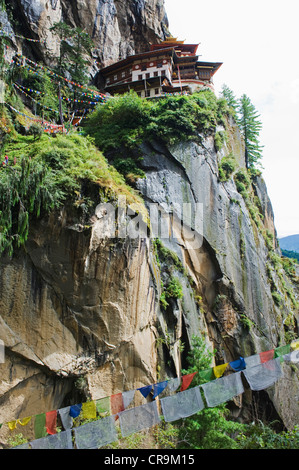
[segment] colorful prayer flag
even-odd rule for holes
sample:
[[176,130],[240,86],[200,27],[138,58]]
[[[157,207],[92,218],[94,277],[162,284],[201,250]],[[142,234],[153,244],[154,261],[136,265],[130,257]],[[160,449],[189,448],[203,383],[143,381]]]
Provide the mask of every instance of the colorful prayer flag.
[[38,439],[46,436],[47,435],[46,426],[46,414],[44,413],[42,413],[35,416],[34,428],[35,434],[35,439]]
[[96,418],[96,404],[94,401],[90,401],[82,404],[82,418],[85,419],[92,419]]
[[226,364],[223,364],[213,367],[213,371],[216,378],[221,378],[224,373],[228,365],[228,363],[224,363]]
[[30,416],[31,417],[22,418],[24,419],[19,419],[17,420],[18,424],[22,425],[23,426],[27,425],[30,421],[32,417]]
[[197,373],[196,371],[195,373],[193,373],[182,376],[182,384],[180,390],[181,391],[183,391],[187,389],[190,385],[194,377]]
[[259,353],[260,357],[261,363],[264,363],[268,361],[273,359],[274,355],[274,349],[272,349],[267,351]]
[[153,385],[147,385],[149,386],[145,386],[137,389],[141,392],[140,393],[144,396],[145,399],[148,396],[151,391],[153,387]]
[[72,405],[70,408],[70,416],[74,418],[78,417],[80,415],[82,407],[82,404],[78,404],[76,405]]
[[12,420],[14,421],[7,422],[7,424],[9,428],[11,431],[15,429],[16,429],[17,420],[16,422],[16,420]]
[[229,364],[232,369],[237,372],[245,369],[246,367],[245,361],[243,357],[241,357],[237,360],[233,361],[232,360]]
[[57,426],[57,411],[55,410],[51,411],[46,413],[46,430],[48,434],[53,435],[57,433],[56,424]]
[[285,345],[283,346],[282,346],[275,348],[274,353],[274,358],[280,357],[286,355],[284,354],[288,354],[290,351],[290,345]]
[[96,400],[96,405],[97,413],[102,417],[110,414],[111,413],[110,404],[110,397],[106,397]]
[[124,406],[123,402],[122,393],[117,393],[119,394],[115,394],[110,397],[111,411],[112,415],[116,415],[115,419],[119,418],[118,417],[118,413],[124,411]]
[[207,382],[215,379],[215,377],[214,373],[213,368],[208,368],[210,369],[203,370],[198,372],[200,379],[201,382]]

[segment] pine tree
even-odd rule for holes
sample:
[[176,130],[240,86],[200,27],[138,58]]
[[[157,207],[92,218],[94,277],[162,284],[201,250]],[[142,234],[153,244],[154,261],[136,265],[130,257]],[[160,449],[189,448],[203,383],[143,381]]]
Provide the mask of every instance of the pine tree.
[[261,146],[259,141],[260,131],[262,128],[262,124],[259,118],[260,116],[257,111],[255,107],[247,95],[243,94],[239,101],[238,118],[238,123],[242,134],[244,138],[245,146],[245,156],[246,164],[247,168],[254,168],[256,164],[260,165],[260,161],[262,157],[262,150],[263,146]]
[[236,119],[237,116],[238,106],[239,106],[238,101],[233,92],[225,83],[222,88],[221,95],[227,102],[232,111],[232,113]]

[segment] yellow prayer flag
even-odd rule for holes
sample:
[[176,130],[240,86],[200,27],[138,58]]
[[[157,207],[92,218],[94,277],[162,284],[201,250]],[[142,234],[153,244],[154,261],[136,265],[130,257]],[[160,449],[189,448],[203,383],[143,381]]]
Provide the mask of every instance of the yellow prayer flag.
[[96,418],[96,405],[95,401],[89,401],[91,402],[86,402],[82,404],[82,417],[85,419],[91,419]]
[[222,364],[215,367],[213,367],[213,371],[216,378],[220,378],[222,376],[226,369],[228,365],[228,363],[224,363],[226,364]]
[[8,422],[7,423],[8,426],[11,431],[17,428],[16,427],[17,422],[15,419],[14,421]]
[[293,341],[291,344],[291,348],[294,350],[295,350],[299,349],[299,340],[295,340],[297,341]]
[[17,420],[17,424],[18,423],[23,426],[27,425],[30,421],[32,417],[30,416],[31,417],[27,417],[20,420],[20,419]]

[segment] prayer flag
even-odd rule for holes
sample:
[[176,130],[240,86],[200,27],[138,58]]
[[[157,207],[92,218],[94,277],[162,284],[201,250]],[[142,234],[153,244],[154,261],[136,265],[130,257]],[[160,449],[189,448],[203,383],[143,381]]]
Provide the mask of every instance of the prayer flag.
[[245,369],[246,368],[245,361],[243,357],[240,357],[238,360],[230,362],[229,364],[233,370],[238,372]]
[[52,450],[61,449],[73,449],[72,439],[72,435],[71,430],[66,430],[68,431],[64,431],[54,434],[56,435],[50,435],[46,437],[38,439],[30,443],[32,449],[54,449]]
[[47,433],[53,435],[57,433],[56,425],[57,423],[57,411],[55,410],[51,411],[46,413],[46,427]]
[[16,422],[16,420],[12,420],[14,421],[7,422],[7,424],[9,428],[11,431],[15,429],[16,429],[17,420]]
[[119,394],[115,394],[110,397],[111,409],[111,413],[114,415],[116,415],[115,419],[117,419],[118,416],[117,416],[120,412],[124,411],[124,406],[123,402],[122,393],[117,393]]
[[274,349],[273,349],[263,352],[260,353],[260,357],[261,363],[264,363],[273,359],[274,355]]
[[245,358],[245,362],[246,368],[254,367],[255,366],[260,364],[261,363],[261,359],[259,354],[255,354]]
[[283,356],[283,360],[286,362],[298,363],[299,361],[299,350],[295,350],[291,352],[290,353]]
[[27,425],[30,421],[32,417],[30,416],[31,417],[27,417],[20,420],[19,418],[17,421],[18,423],[23,426]]
[[133,390],[131,391],[123,392],[122,395],[124,407],[125,409],[130,405],[134,398],[135,392],[135,390]]
[[157,404],[158,403],[155,401],[124,411],[119,414],[121,432],[123,438],[131,434],[139,431],[153,426],[160,423],[160,418],[158,413]]
[[168,383],[167,381],[165,381],[155,384],[154,385],[154,391],[153,398],[156,398],[159,394],[163,392],[163,390],[167,387]]
[[181,382],[181,378],[173,378],[168,380],[168,385],[167,390],[172,393],[173,392],[175,392],[179,387]]
[[82,404],[82,415],[83,419],[92,419],[96,418],[96,404],[94,401],[90,401]]
[[70,406],[69,406],[58,410],[62,425],[63,425],[64,430],[67,430],[72,428],[73,424],[73,419],[71,415],[70,414]]
[[213,368],[208,368],[210,369],[203,370],[198,372],[200,379],[201,382],[207,382],[215,379],[215,377],[214,373]]
[[241,372],[238,372],[222,377],[210,382],[204,384],[200,386],[203,390],[208,407],[214,407],[220,404],[230,400],[234,397],[244,392],[241,376]]
[[222,376],[226,369],[228,365],[228,363],[224,363],[226,364],[223,364],[213,367],[213,371],[216,378],[220,378]]
[[295,340],[297,341],[293,341],[291,344],[291,348],[294,350],[295,350],[299,349],[299,340]]
[[46,436],[47,435],[46,426],[46,414],[44,413],[42,413],[35,416],[34,428],[35,434],[35,438],[38,439]]
[[280,357],[286,355],[284,354],[288,354],[290,351],[290,345],[286,345],[278,347],[274,350],[274,358]]
[[283,374],[280,363],[280,357],[277,358],[247,369],[247,367],[242,373],[244,374],[247,381],[251,389],[252,390],[257,391],[265,389],[269,387],[275,383]]
[[107,417],[85,424],[74,429],[75,439],[77,449],[97,449],[110,443],[118,440],[115,424],[116,416],[112,415],[112,416]]
[[144,397],[145,399],[148,396],[151,391],[153,387],[153,385],[150,385],[146,386],[139,388],[138,389]]
[[110,397],[106,397],[99,399],[96,401],[96,405],[97,413],[102,417],[110,414],[111,410],[110,409]]
[[190,385],[194,377],[197,373],[197,372],[189,374],[182,376],[182,384],[180,390],[181,392],[187,389]]
[[189,389],[161,399],[160,401],[164,418],[166,422],[170,422],[175,421],[179,419],[188,417],[200,411],[204,408],[204,404],[201,395],[199,387],[194,387]]
[[70,408],[70,416],[74,418],[78,417],[80,415],[82,407],[82,404],[78,404],[76,405],[72,405]]

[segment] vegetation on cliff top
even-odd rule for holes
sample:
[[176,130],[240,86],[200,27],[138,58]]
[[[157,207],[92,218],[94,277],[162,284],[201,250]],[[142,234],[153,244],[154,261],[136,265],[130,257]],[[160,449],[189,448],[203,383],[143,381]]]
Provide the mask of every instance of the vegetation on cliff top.
[[[90,138],[81,136],[76,133],[51,137],[43,135],[37,139],[33,136],[25,136],[15,133],[11,141],[5,145],[5,153],[8,158],[8,164],[0,168],[0,253],[5,252],[11,255],[15,247],[22,246],[27,239],[31,217],[38,218],[59,207],[66,202],[75,206],[83,213],[88,214],[90,205],[102,202],[103,198],[116,199],[119,194],[125,195],[128,203],[136,203],[142,206],[143,202],[139,195],[130,187],[126,185],[123,177],[111,166],[107,162],[102,153],[97,150]],[[95,186],[96,201],[90,200],[89,193],[91,186]]]
[[93,137],[97,146],[101,149],[117,169],[129,179],[143,176],[143,172],[140,166],[141,155],[139,145],[145,141],[157,140],[171,145],[183,141],[200,139],[199,133],[215,132],[216,126],[224,121],[224,116],[230,111],[225,99],[218,99],[211,90],[203,90],[192,95],[184,96],[170,96],[157,100],[148,100],[142,99],[133,91],[123,95],[117,96],[98,107],[89,117],[84,126],[85,133]]

